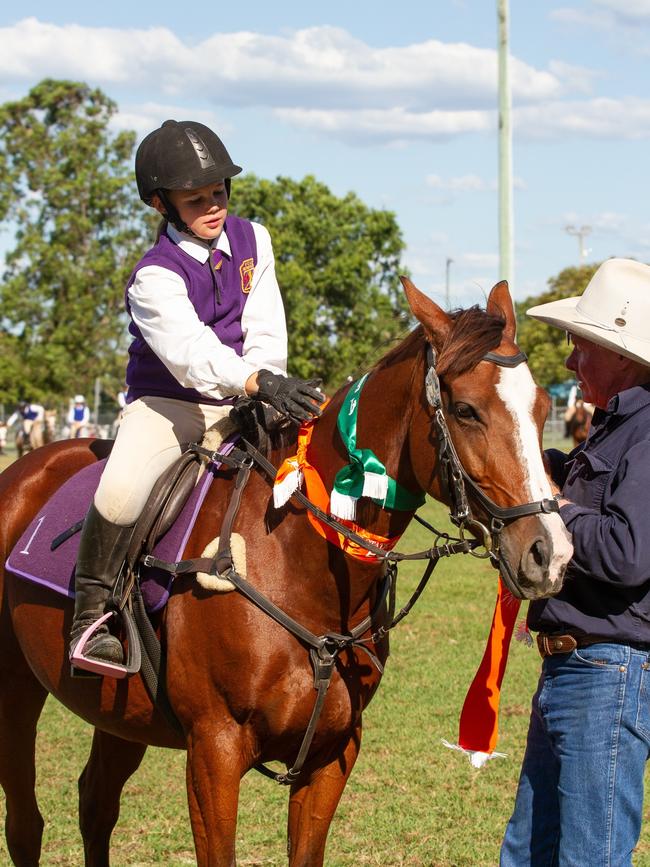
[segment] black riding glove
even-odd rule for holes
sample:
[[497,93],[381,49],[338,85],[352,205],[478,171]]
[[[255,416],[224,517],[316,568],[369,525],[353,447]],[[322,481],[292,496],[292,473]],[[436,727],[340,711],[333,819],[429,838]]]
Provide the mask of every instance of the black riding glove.
[[321,415],[320,405],[325,398],[318,388],[322,380],[303,380],[293,377],[287,377],[262,369],[257,374],[258,391],[253,398],[264,402],[272,406],[281,413],[299,423]]

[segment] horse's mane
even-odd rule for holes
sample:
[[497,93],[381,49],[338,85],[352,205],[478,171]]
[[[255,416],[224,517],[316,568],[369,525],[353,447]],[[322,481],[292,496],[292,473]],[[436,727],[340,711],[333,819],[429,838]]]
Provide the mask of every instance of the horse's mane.
[[[493,315],[476,305],[466,309],[455,310],[448,314],[452,320],[452,326],[442,346],[437,349],[436,369],[439,375],[459,375],[475,367],[487,352],[499,346],[505,324],[505,317]],[[390,366],[402,358],[416,354],[425,342],[424,327],[420,325],[376,364],[375,369],[381,369]]]
[[[460,375],[476,366],[487,352],[495,348],[500,344],[506,317],[491,315],[475,304],[471,308],[455,310],[448,314],[452,320],[452,326],[446,339],[437,352],[436,370],[439,376],[448,375]],[[379,370],[389,367],[404,358],[413,357],[419,354],[424,358],[422,351],[426,339],[423,326],[419,325],[375,364],[374,369]],[[268,435],[260,444],[260,450],[265,453],[275,449],[287,447],[295,443],[298,429],[298,425],[284,424],[271,430]]]

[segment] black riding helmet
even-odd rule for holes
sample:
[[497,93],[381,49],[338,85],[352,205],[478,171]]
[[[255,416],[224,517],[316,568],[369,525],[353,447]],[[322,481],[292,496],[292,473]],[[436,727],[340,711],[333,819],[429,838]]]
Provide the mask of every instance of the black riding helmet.
[[230,194],[230,178],[240,173],[242,168],[233,163],[222,141],[212,130],[199,122],[166,120],[161,127],[148,134],[138,147],[135,159],[135,172],[139,195],[146,204],[151,204],[153,193],[158,193],[167,211],[170,221],[182,231],[186,229],[165,193],[165,190],[181,189],[192,190],[223,179],[229,196]]

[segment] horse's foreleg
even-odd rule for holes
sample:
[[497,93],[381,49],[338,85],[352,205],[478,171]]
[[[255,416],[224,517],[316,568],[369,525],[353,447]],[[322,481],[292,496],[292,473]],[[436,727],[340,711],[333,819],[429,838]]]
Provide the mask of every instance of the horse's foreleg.
[[289,867],[321,867],[324,862],[324,855],[327,836],[331,822],[348,779],[359,753],[361,738],[361,722],[347,740],[341,744],[329,762],[312,773],[310,778],[303,785],[299,782],[292,786],[289,806],[288,833]]
[[39,864],[43,826],[43,820],[37,805],[35,790],[35,755],[36,725],[44,704],[47,693],[35,677],[23,659],[8,653],[3,646],[3,653],[7,653],[0,668],[0,784],[4,790],[6,799],[5,833],[9,855],[16,867],[35,867]]
[[187,771],[186,778],[189,810],[198,867],[234,867],[236,826],[241,776],[245,769],[243,739],[239,729],[228,733],[214,731],[212,726],[194,726],[187,739]]
[[124,784],[139,766],[146,750],[146,745],[124,740],[102,731],[95,729],[90,757],[79,779],[79,819],[84,848],[86,867],[108,867],[110,838],[119,815],[120,797]]

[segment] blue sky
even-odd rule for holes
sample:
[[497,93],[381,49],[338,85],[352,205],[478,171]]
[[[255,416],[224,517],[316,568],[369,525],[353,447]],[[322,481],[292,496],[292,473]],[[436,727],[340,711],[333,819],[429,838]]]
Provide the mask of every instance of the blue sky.
[[[74,78],[102,88],[120,106],[115,126],[136,129],[140,137],[167,118],[202,120],[220,132],[235,162],[262,177],[315,175],[339,195],[354,190],[367,205],[395,211],[407,245],[404,261],[418,286],[438,301],[445,301],[445,262],[450,257],[451,304],[478,303],[498,278],[496,0],[402,0],[398,3],[330,0],[327,4],[249,0],[244,4],[189,5],[115,1],[107,4],[27,2],[19,14],[4,7],[0,14],[0,101],[19,98],[44,77]],[[511,81],[512,85],[515,254],[513,295],[519,299],[544,291],[548,278],[580,260],[578,238],[565,232],[566,225],[588,226],[586,262],[596,262],[614,254],[650,261],[650,225],[647,160],[650,131],[650,0],[510,0]]]

